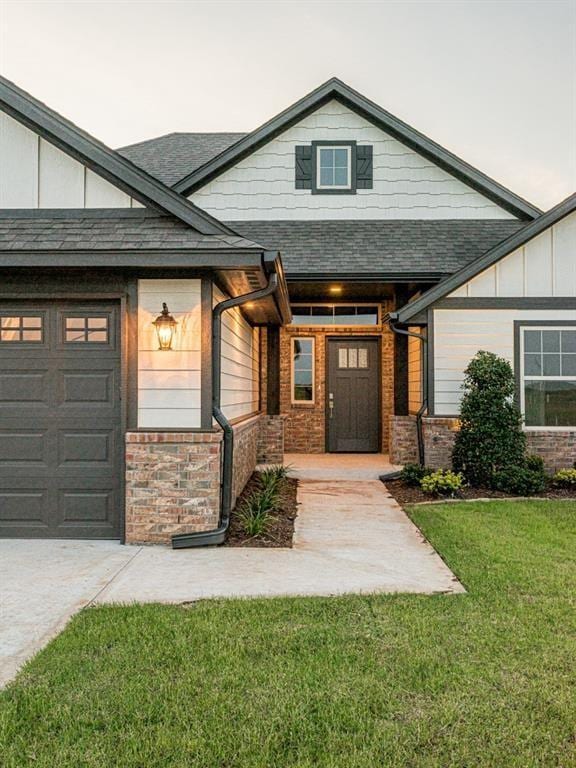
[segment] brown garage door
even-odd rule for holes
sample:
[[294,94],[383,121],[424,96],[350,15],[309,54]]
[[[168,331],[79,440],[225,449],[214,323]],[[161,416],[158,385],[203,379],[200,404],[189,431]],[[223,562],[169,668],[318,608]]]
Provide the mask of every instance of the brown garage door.
[[1,302],[0,307],[0,536],[46,538],[117,538],[119,534],[121,501],[121,432],[119,307],[111,303],[33,302]]

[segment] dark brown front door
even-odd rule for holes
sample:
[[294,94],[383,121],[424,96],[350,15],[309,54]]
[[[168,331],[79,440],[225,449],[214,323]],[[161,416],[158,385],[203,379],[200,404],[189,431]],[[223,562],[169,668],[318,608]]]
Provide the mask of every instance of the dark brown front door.
[[327,339],[327,448],[329,452],[379,452],[380,410],[379,338],[359,338]]
[[122,442],[120,396],[120,353],[119,308],[116,304],[95,302],[14,302],[0,303],[0,537],[68,538],[117,538],[120,533]]

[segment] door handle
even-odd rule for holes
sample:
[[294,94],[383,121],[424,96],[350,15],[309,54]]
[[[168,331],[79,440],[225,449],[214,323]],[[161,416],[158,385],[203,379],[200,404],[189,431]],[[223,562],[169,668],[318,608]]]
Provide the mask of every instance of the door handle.
[[329,418],[332,419],[333,417],[334,401],[334,397],[333,393],[329,393],[329,404],[328,402],[329,408]]

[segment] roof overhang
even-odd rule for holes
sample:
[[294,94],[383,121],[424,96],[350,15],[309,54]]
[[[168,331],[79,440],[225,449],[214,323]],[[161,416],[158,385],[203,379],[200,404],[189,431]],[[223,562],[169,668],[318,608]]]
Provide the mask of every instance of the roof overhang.
[[266,286],[272,274],[278,274],[278,284],[275,292],[271,296],[243,307],[243,312],[253,324],[261,325],[289,323],[291,318],[290,306],[280,253],[234,249],[226,250],[150,250],[141,249],[133,251],[71,250],[0,251],[0,269],[41,269],[47,272],[55,271],[60,272],[67,269],[86,269],[163,270],[187,270],[191,276],[213,274],[216,281],[229,296],[234,297],[245,294]]

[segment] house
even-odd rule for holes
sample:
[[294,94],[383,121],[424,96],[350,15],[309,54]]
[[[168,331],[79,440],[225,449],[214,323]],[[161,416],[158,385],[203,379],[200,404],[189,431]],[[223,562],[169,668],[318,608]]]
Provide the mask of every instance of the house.
[[222,542],[230,510],[258,461],[280,462],[284,452],[385,452],[396,464],[423,458],[431,465],[446,465],[455,431],[464,367],[479,348],[492,349],[513,361],[530,444],[552,467],[574,461],[576,432],[576,202],[574,196],[545,214],[338,80],[332,79],[250,134],[171,134],[113,151],[4,78],[0,85],[0,535],[18,537],[107,538],[188,546]]

